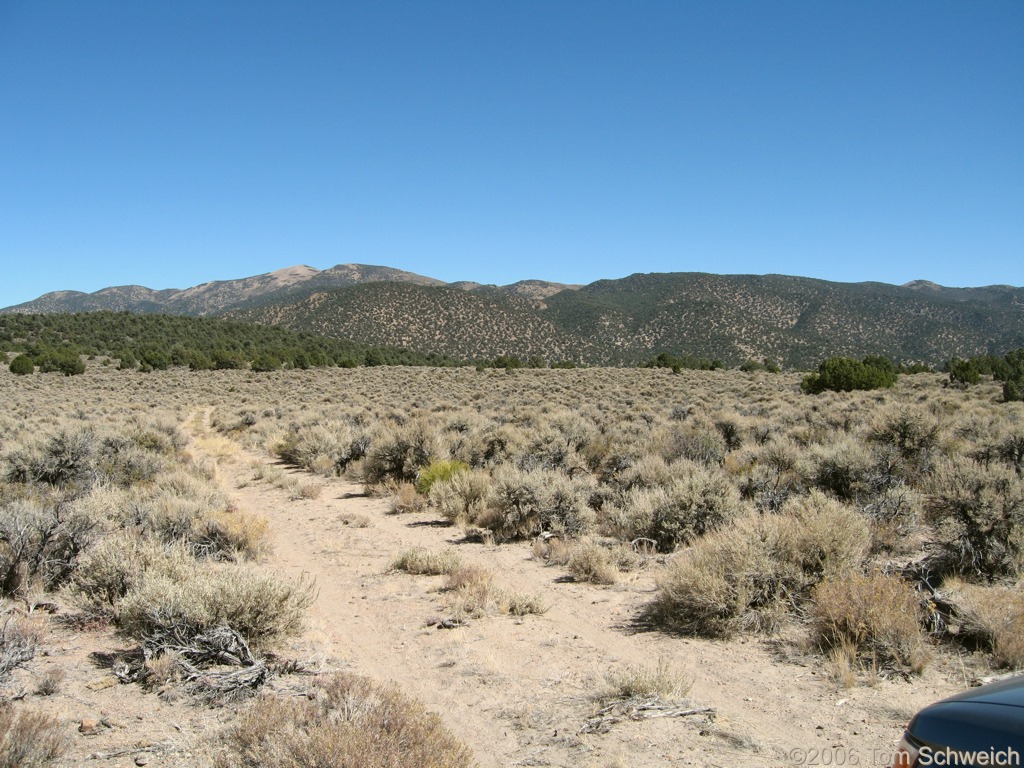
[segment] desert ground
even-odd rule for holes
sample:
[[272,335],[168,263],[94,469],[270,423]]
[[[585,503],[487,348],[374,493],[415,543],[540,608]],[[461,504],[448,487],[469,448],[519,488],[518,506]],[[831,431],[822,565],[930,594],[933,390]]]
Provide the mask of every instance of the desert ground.
[[[258,694],[214,700],[196,695],[173,674],[127,682],[116,674],[116,659],[136,652],[140,640],[89,601],[74,573],[51,586],[30,579],[4,599],[5,620],[31,624],[37,638],[32,657],[12,666],[0,686],[12,712],[45,714],[67,743],[52,765],[257,765],[232,758],[221,734],[263,698],[306,699],[317,676],[348,671],[397,688],[435,713],[481,766],[781,766],[811,764],[885,765],[906,723],[919,707],[1014,667],[1006,648],[954,642],[922,629],[923,662],[899,666],[855,651],[842,655],[814,641],[812,597],[791,598],[774,621],[710,637],[650,618],[667,569],[700,545],[699,534],[659,548],[630,535],[617,542],[602,514],[583,531],[556,529],[542,536],[444,512],[435,494],[414,493],[415,478],[368,476],[372,456],[341,463],[294,460],[309,430],[345,422],[345,429],[403,428],[414,422],[466,417],[467,427],[442,434],[431,460],[468,458],[474,472],[493,471],[449,434],[474,435],[474,422],[501,411],[509,443],[579,418],[585,435],[574,443],[573,456],[548,465],[597,475],[615,446],[595,452],[603,434],[640,446],[677,420],[731,421],[744,437],[727,442],[714,467],[738,485],[753,474],[766,445],[783,441],[808,452],[798,473],[811,486],[827,451],[884,415],[913,409],[936,424],[935,465],[1022,431],[1020,404],[1000,404],[996,385],[983,384],[967,392],[944,388],[940,374],[903,376],[895,389],[881,393],[801,395],[798,375],[603,370],[516,372],[380,368],[273,373],[172,371],[143,374],[94,365],[81,377],[0,375],[6,505],[24,497],[12,475],[19,453],[63,429],[121,433],[155,423],[177,435],[173,461],[200,468],[223,511],[264,531],[251,556],[222,559],[209,567],[229,570],[245,558],[248,571],[312,588],[301,628],[262,648],[276,663]],[[876,527],[857,569],[897,574],[927,556],[940,524],[916,509],[905,528]],[[460,568],[486,572],[500,597],[467,609],[445,575],[414,574],[395,565],[409,551],[444,554]],[[635,556],[609,579],[587,580],[551,554],[557,543],[584,538],[608,549],[632,546]],[[627,697],[621,682],[646,675],[671,680],[675,689]],[[908,473],[907,487],[927,500],[937,490]],[[533,445],[522,439],[521,455],[537,455],[558,441]],[[992,588],[1020,590],[1012,574],[1002,574]],[[754,514],[755,496],[743,496],[738,514]],[[626,509],[617,496],[604,509]]]

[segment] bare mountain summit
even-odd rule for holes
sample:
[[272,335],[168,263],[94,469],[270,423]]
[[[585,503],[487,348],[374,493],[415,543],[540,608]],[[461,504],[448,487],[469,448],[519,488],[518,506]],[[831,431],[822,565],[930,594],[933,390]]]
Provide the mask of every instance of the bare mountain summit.
[[443,281],[388,267],[356,264],[342,264],[322,271],[306,265],[297,265],[245,278],[207,282],[190,288],[157,290],[135,285],[111,287],[92,293],[65,290],[48,293],[32,301],[10,307],[0,311],[26,313],[81,312],[103,310],[164,313],[197,316],[219,314],[229,309],[283,298],[297,292],[307,294],[313,292],[373,282],[400,282],[432,286],[445,285]]

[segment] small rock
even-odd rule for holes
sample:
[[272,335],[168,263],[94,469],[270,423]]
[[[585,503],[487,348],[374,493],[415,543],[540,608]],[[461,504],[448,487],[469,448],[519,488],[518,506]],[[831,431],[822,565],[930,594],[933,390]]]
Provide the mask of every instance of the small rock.
[[97,719],[93,718],[83,718],[80,723],[78,730],[82,733],[87,735],[96,733],[101,726],[101,722]]
[[150,761],[150,755],[143,753],[138,755],[137,755],[134,761],[136,766],[143,766],[147,765]]
[[118,684],[118,680],[114,675],[109,675],[90,682],[86,684],[86,688],[93,690],[101,690],[112,687]]

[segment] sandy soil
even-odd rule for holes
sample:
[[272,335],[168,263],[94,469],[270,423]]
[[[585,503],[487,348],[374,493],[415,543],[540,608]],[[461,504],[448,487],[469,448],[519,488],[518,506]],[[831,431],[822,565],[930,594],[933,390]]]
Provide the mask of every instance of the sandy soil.
[[[425,702],[475,751],[480,766],[778,766],[810,764],[791,750],[826,750],[817,764],[842,764],[836,757],[856,754],[861,766],[882,765],[914,710],[966,686],[967,671],[950,656],[939,656],[920,679],[875,681],[844,689],[831,679],[820,659],[801,652],[797,639],[759,638],[722,642],[694,640],[646,630],[635,622],[654,590],[653,569],[639,571],[611,588],[575,583],[561,570],[533,559],[529,543],[494,546],[465,542],[462,529],[448,525],[433,512],[389,515],[387,499],[365,497],[362,487],[343,480],[324,480],[319,499],[291,499],[286,491],[254,479],[253,462],[273,463],[272,459],[242,450],[219,461],[220,480],[238,508],[268,518],[275,547],[261,567],[291,578],[312,577],[319,591],[304,634],[282,652],[326,670],[345,669],[393,683]],[[44,653],[9,682],[33,704],[79,726],[83,720],[98,720],[94,733],[76,733],[74,748],[61,765],[208,765],[211,758],[210,736],[234,715],[233,708],[198,707],[173,691],[145,692],[137,685],[120,685],[96,653],[130,647],[106,628],[83,632],[55,624]],[[488,567],[509,589],[542,595],[550,607],[547,613],[519,618],[500,614],[473,620],[458,629],[438,629],[427,621],[446,617],[441,577],[414,576],[388,570],[393,557],[412,546],[455,549],[465,562]],[[605,733],[580,733],[597,708],[593,696],[604,686],[607,672],[661,660],[687,673],[694,682],[688,698],[694,708],[712,707],[715,712],[617,723]],[[49,668],[58,665],[74,668],[50,697],[32,693]],[[208,430],[208,413],[189,427],[198,434]]]

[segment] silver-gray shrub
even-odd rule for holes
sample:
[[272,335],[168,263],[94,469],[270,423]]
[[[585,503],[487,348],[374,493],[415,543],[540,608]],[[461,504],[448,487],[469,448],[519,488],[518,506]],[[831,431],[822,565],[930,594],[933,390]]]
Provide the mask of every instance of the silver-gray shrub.
[[430,464],[433,459],[442,457],[442,443],[437,427],[423,419],[415,419],[405,424],[385,427],[373,436],[366,456],[365,471],[367,483],[378,483],[388,480],[415,482],[420,469]]
[[674,478],[668,485],[648,487],[637,486],[625,492],[618,504],[613,505],[602,514],[604,526],[610,533],[624,539],[648,538],[656,542],[659,551],[669,552],[731,521],[740,513],[742,506],[739,491],[722,471],[688,461],[681,461],[672,466]]
[[581,472],[575,479],[564,473],[546,469],[523,470],[512,466],[504,466],[495,470],[492,495],[487,512],[479,517],[480,524],[492,530],[499,539],[506,539],[533,536],[546,531],[556,532],[574,536],[586,532],[593,526],[596,514],[589,504],[590,495],[596,484],[590,476]]
[[461,524],[475,524],[488,505],[492,491],[491,474],[485,470],[471,469],[467,471],[455,472],[451,477],[434,482],[430,487],[429,496],[431,502],[441,513],[446,518]]
[[73,571],[78,557],[95,537],[100,521],[83,514],[68,502],[27,498],[4,501],[0,507],[0,595],[23,595],[34,579],[39,579],[45,587],[52,588],[64,583]]

